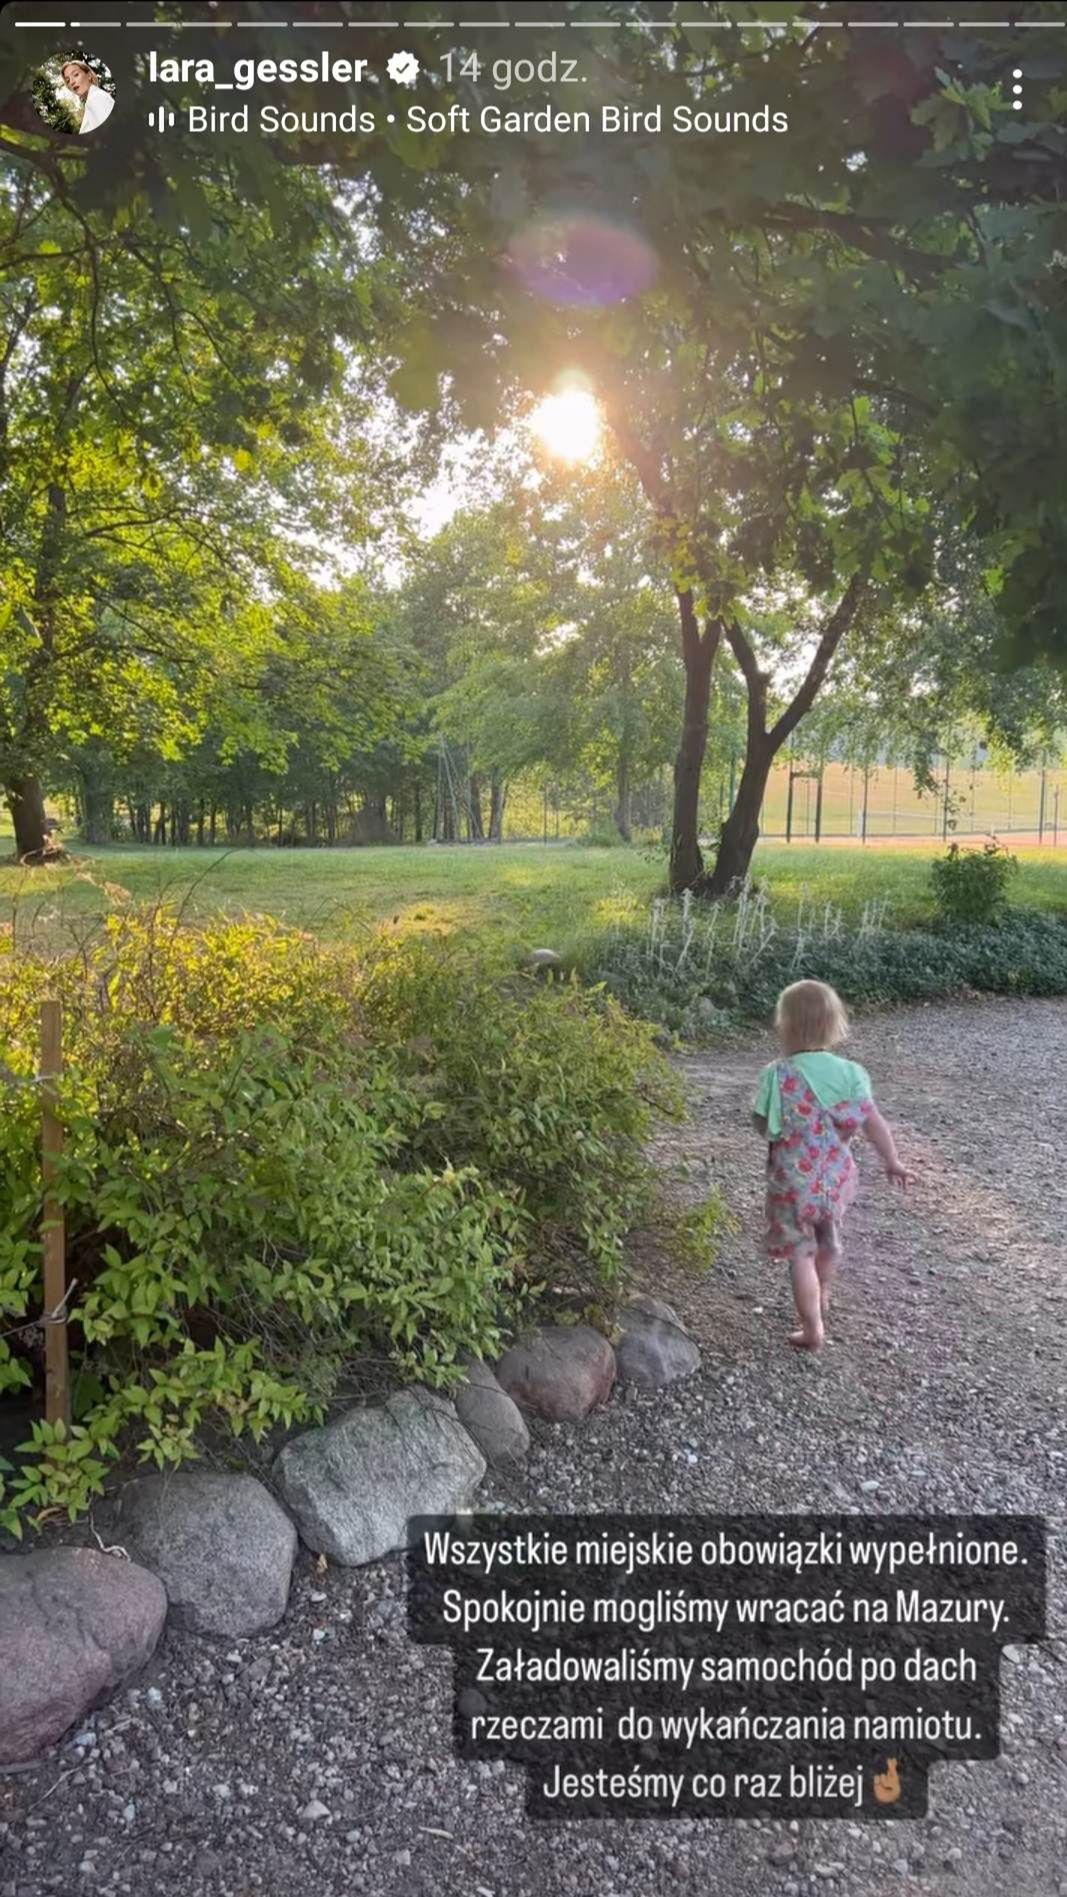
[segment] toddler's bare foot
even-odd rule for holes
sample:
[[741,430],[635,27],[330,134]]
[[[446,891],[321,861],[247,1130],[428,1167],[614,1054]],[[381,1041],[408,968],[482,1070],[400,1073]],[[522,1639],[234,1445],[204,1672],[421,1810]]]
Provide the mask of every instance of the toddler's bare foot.
[[816,1330],[812,1330],[806,1327],[802,1327],[789,1334],[788,1341],[794,1348],[816,1352],[822,1348],[824,1340],[824,1334],[821,1326]]

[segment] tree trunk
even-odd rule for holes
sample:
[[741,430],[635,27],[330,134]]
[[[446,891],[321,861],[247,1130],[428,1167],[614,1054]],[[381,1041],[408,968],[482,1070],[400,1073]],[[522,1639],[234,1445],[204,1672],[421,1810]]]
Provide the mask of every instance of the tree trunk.
[[489,840],[498,844],[502,842],[502,827],[507,794],[507,784],[495,771],[491,776],[490,795],[490,813]]
[[803,680],[783,714],[768,728],[767,708],[770,674],[760,668],[757,657],[741,626],[731,621],[725,630],[745,680],[747,701],[747,731],[745,764],[733,809],[722,826],[721,841],[713,873],[701,890],[713,899],[735,893],[747,876],[759,831],[759,818],[769,774],[775,757],[810,708],[821,687],[838,646],[852,624],[868,584],[867,568],[863,567],[853,574],[837,606],[827,618]]
[[159,813],[153,837],[153,845],[166,844],[166,807],[165,802],[161,801],[159,807]]
[[713,665],[721,634],[721,627],[710,623],[701,637],[691,593],[678,594],[686,684],[682,732],[674,767],[674,798],[669,869],[669,889],[674,896],[700,884],[705,866],[699,844],[699,803],[702,769],[707,744],[709,699]]
[[624,842],[629,843],[632,839],[632,793],[629,748],[624,743],[619,749],[616,773],[616,806],[614,814],[615,827]]
[[27,776],[5,784],[5,795],[14,825],[16,855],[31,862],[41,860],[45,851],[47,822],[42,787],[39,779],[34,776]]
[[416,779],[413,792],[414,800],[413,816],[415,836],[415,842],[420,845],[423,841],[421,787]]
[[476,774],[471,774],[469,781],[469,830],[470,840],[484,841],[485,835],[482,806],[482,779]]
[[759,835],[759,820],[768,779],[777,747],[768,740],[756,745],[750,740],[734,804],[722,827],[720,843],[713,872],[707,882],[707,894],[713,898],[722,898],[738,892],[748,875],[752,857]]
[[107,844],[112,840],[114,829],[114,800],[111,790],[84,775],[80,794],[83,810],[83,835],[86,842],[94,844]]

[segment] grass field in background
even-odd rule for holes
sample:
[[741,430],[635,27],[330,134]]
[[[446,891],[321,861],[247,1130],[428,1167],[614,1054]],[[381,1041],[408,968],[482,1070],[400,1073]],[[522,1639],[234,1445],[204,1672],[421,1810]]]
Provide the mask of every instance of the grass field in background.
[[[910,927],[930,919],[934,913],[929,871],[932,861],[945,853],[946,845],[941,841],[903,846],[788,845],[772,843],[757,847],[753,875],[769,884],[777,912],[787,914],[800,900],[834,902],[851,918],[857,920],[867,902],[887,901],[887,923]],[[1005,844],[1017,858],[1020,870],[1009,886],[1009,899],[1018,905],[1067,915],[1067,850],[1027,846],[1012,850],[1010,838]],[[981,848],[978,841],[961,845],[965,848]]]
[[461,846],[391,847],[337,851],[254,849],[227,852],[192,849],[84,849],[73,867],[31,871],[0,869],[0,919],[10,918],[12,902],[18,901],[20,934],[33,926],[53,928],[60,916],[87,915],[120,903],[122,889],[138,900],[184,903],[186,915],[262,913],[323,935],[346,935],[383,923],[402,931],[459,933],[488,942],[554,947],[588,930],[599,928],[643,905],[662,881],[662,867],[636,852],[532,845],[470,848]]
[[[184,902],[187,915],[259,912],[325,935],[342,935],[384,922],[402,931],[441,931],[504,946],[568,948],[578,938],[641,912],[664,885],[665,864],[649,851],[572,846],[506,845],[498,847],[434,846],[333,851],[254,849],[219,851],[117,847],[77,849],[70,867],[32,871],[0,867],[0,921],[9,920],[17,905],[20,936],[34,928],[60,934],[63,919],[102,913],[122,902],[122,890],[137,900]],[[906,927],[930,916],[929,866],[942,844],[889,849],[766,844],[756,851],[755,876],[768,884],[781,919],[793,917],[799,902],[834,902],[852,919],[858,919],[866,903],[887,900],[887,922]],[[1067,850],[1019,850],[1020,872],[1011,887],[1013,902],[1067,914]]]

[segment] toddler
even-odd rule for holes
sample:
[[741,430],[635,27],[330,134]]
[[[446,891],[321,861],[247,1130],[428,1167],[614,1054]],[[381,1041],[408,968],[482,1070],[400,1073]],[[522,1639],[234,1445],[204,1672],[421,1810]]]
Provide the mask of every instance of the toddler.
[[817,1351],[824,1342],[824,1322],[833,1275],[841,1256],[841,1224],[856,1192],[857,1168],[850,1144],[861,1128],[883,1160],[887,1179],[904,1187],[910,1178],[899,1158],[891,1130],[873,1102],[869,1078],[862,1066],[831,1051],[848,1037],[848,1014],[836,992],[824,983],[805,979],[786,988],[778,999],[775,1021],[783,1056],[762,1071],[753,1108],[754,1125],[767,1142],[767,1240],[770,1259],[789,1263],[799,1327],[788,1339],[795,1347]]

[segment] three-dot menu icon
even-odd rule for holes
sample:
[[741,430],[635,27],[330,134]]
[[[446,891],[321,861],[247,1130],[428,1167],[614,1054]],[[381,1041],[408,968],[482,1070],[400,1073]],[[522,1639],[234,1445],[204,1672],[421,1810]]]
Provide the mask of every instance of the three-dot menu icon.
[[1022,86],[1021,82],[1023,77],[1022,69],[1015,68],[1012,73],[1013,83],[1012,89],[1013,95],[1013,110],[1022,110]]

